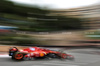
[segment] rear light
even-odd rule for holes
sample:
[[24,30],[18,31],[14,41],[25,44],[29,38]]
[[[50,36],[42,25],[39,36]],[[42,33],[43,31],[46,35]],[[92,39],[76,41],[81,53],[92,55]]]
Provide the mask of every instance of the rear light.
[[10,51],[17,51],[19,50],[15,48],[11,48]]
[[17,49],[13,48],[12,51],[17,51]]
[[18,49],[15,47],[11,48],[9,50],[9,56],[13,56],[16,51],[17,53]]

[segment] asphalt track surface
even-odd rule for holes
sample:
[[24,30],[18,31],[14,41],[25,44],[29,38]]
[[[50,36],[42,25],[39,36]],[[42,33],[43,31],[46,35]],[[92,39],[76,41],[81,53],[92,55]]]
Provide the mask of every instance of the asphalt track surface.
[[74,60],[70,60],[66,59],[67,60],[55,59],[48,59],[50,60],[43,59],[31,60],[19,61],[15,61],[11,59],[12,58],[7,55],[1,55],[4,53],[0,53],[1,54],[0,57],[0,66],[100,66],[100,49],[86,48],[84,49],[79,49],[65,50],[65,52],[74,56],[76,58]]

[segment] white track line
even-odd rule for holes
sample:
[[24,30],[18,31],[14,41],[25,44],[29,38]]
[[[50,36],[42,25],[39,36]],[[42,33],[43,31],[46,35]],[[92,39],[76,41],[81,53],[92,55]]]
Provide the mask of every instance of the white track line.
[[76,65],[68,64],[60,64],[56,63],[58,64],[53,63],[55,64],[51,63],[42,63],[45,65],[54,65],[63,66],[67,65],[65,66],[78,66],[80,65]]
[[0,58],[5,57],[9,57],[9,55],[7,54],[0,54]]

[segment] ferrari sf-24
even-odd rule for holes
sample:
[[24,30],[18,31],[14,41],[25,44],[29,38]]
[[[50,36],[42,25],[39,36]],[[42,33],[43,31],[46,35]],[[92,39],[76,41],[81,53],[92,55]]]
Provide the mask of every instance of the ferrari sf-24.
[[20,50],[15,47],[13,47],[9,49],[9,57],[10,55],[12,59],[17,60],[24,60],[28,58],[30,59],[33,58],[43,58],[50,59],[51,57],[51,59],[55,58],[64,59],[74,59],[74,56],[68,54],[63,52],[63,51],[56,50],[52,50],[44,48],[36,47],[31,47],[23,49],[20,49]]

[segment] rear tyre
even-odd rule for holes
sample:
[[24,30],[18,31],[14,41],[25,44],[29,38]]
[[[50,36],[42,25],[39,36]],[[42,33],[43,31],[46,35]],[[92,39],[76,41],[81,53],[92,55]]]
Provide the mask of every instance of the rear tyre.
[[22,53],[15,53],[12,57],[12,59],[17,60],[24,60],[24,56],[26,56]]

